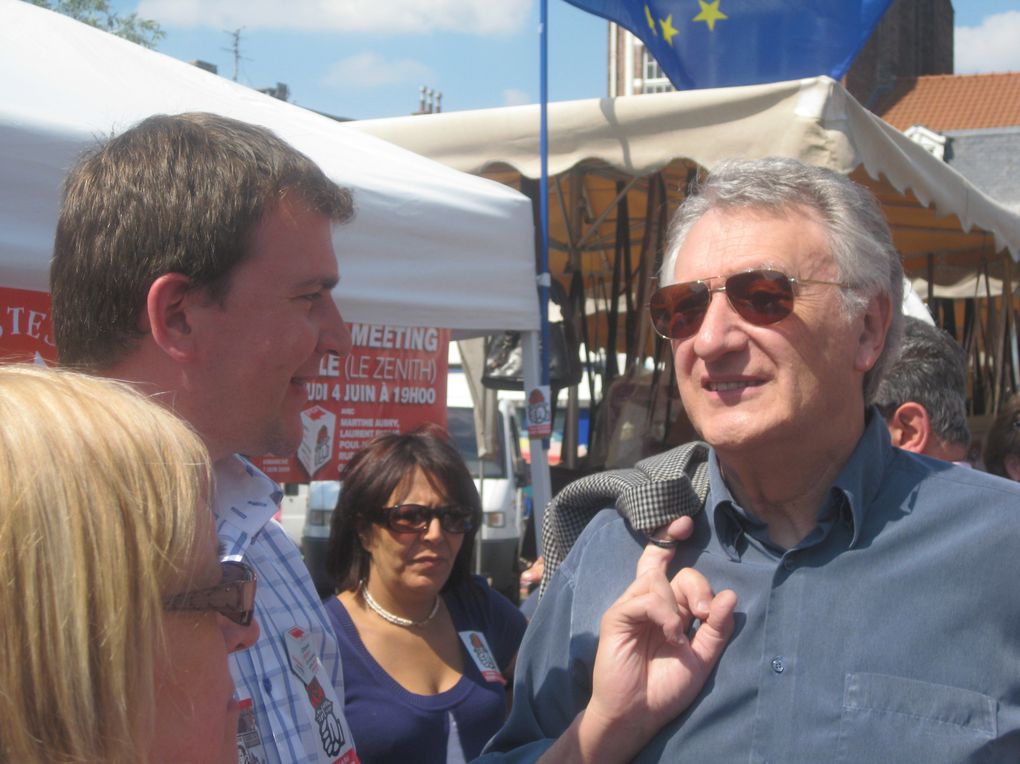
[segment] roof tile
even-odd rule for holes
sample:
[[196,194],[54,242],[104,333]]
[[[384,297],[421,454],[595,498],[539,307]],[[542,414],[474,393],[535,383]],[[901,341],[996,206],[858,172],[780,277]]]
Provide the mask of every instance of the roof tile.
[[1020,72],[965,75],[937,75],[898,78],[892,91],[879,99],[872,111],[898,129],[904,130],[916,124],[938,131],[1020,126]]

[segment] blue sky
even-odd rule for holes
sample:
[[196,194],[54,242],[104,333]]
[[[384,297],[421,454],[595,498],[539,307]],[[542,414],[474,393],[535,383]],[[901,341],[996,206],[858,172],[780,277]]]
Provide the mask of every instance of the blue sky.
[[[167,35],[156,49],[180,60],[202,59],[217,64],[221,76],[234,76],[231,31],[241,28],[238,80],[254,88],[287,83],[291,102],[335,115],[360,119],[406,115],[417,109],[421,84],[441,92],[443,111],[486,108],[539,101],[538,0],[213,0],[114,0],[112,6],[122,13],[134,12],[159,21]],[[576,9],[562,0],[549,0],[550,100],[604,97],[607,93],[607,23]],[[953,0],[956,13],[956,72],[1020,71],[1020,0]]]

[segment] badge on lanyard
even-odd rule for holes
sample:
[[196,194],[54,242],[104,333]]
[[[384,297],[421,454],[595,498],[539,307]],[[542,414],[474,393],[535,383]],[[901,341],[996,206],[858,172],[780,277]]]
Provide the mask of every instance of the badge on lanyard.
[[502,674],[489,646],[484,633],[477,631],[460,631],[459,635],[473,661],[484,679],[489,682],[506,684],[506,679]]
[[238,764],[261,764],[266,761],[251,698],[244,698],[239,701],[240,711],[237,734]]
[[340,705],[331,682],[325,675],[325,671],[307,633],[298,626],[284,631],[284,640],[292,672],[296,675],[305,687],[311,713],[316,726],[316,746],[328,759],[331,764],[359,764],[350,734],[342,717],[338,712]]

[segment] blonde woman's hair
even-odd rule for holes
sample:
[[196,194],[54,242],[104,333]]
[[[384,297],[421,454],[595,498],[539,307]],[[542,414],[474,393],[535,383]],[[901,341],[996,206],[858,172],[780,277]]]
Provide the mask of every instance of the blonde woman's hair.
[[0,762],[143,762],[152,726],[154,660],[162,645],[162,599],[184,587],[205,541],[197,536],[197,512],[208,506],[211,475],[208,455],[196,435],[181,420],[123,384],[69,372],[22,365],[0,366],[0,620]]

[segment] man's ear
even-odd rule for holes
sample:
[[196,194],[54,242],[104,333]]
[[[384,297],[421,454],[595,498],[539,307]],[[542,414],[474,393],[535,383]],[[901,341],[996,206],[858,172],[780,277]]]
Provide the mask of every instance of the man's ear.
[[146,302],[146,310],[140,322],[139,329],[151,335],[156,345],[176,361],[188,360],[192,355],[194,347],[194,339],[189,314],[195,304],[195,294],[188,277],[179,273],[168,273],[160,276],[152,284],[149,289]]
[[888,295],[883,293],[872,297],[864,313],[855,362],[855,367],[858,371],[865,372],[869,371],[877,361],[884,348],[892,317],[890,300]]
[[1014,481],[1020,482],[1020,455],[1011,453],[1004,456],[1004,468],[1007,475]]
[[924,453],[931,438],[931,425],[928,413],[922,405],[911,401],[899,406],[887,423],[890,433],[893,446],[916,453]]

